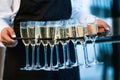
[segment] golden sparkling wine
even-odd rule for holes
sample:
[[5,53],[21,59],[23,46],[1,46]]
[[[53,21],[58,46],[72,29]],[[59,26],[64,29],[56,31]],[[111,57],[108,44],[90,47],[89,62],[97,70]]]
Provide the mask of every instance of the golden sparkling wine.
[[[28,27],[28,37],[31,38],[35,38],[35,27]],[[35,39],[30,39],[31,44],[35,44]]]
[[74,26],[70,26],[72,27],[68,27],[68,32],[67,30],[68,36],[69,37],[76,37],[76,27]]
[[98,30],[97,24],[89,24],[88,23],[87,28],[88,35],[97,34]]
[[[40,27],[40,37],[43,38],[54,38],[55,36],[55,27]],[[42,43],[45,44],[50,43],[52,45],[56,42],[53,40],[42,40]]]
[[[20,27],[20,33],[22,38],[25,38],[23,37],[28,38],[27,29],[27,27]],[[29,44],[29,40],[25,39],[22,39],[22,40],[25,45],[28,44]]]
[[76,27],[76,36],[79,37],[83,37],[83,27]]

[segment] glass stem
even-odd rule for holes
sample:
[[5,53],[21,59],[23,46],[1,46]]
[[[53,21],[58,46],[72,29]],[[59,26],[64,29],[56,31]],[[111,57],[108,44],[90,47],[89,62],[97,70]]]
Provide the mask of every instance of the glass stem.
[[48,67],[47,55],[47,45],[44,46],[45,53],[44,51],[45,63],[45,67]]
[[69,64],[71,62],[70,57],[69,47],[68,42],[66,42],[67,54],[67,63]]
[[88,60],[87,47],[85,42],[83,45],[82,43],[83,47],[84,55],[85,67],[88,67]]
[[29,50],[28,52],[29,48],[29,45],[27,45],[25,46],[26,52],[26,66],[30,66],[29,61]]
[[38,43],[37,48],[37,60],[36,65],[40,65],[40,48],[39,47],[40,45]]
[[88,57],[87,48],[86,39],[81,39],[81,42],[80,43],[82,44],[84,53],[85,63],[87,62],[88,64],[89,60]]
[[56,44],[55,48],[56,46],[56,53],[57,61],[57,65],[61,64],[60,63],[59,55],[58,44]]
[[35,58],[34,60],[35,57],[35,53],[34,55],[35,51],[35,46],[33,44],[32,49],[32,66],[33,68],[35,64],[34,63]]
[[63,58],[64,62],[63,60],[63,65],[66,69],[66,48],[65,50],[66,43],[64,43],[63,46]]
[[75,58],[76,62],[75,60],[75,66],[79,65],[77,52],[76,43],[74,43],[74,47],[75,53]]
[[54,67],[53,66],[53,57],[54,45],[49,46],[51,47],[51,51],[50,58],[50,68]]
[[94,51],[94,62],[96,63],[97,62],[97,58],[95,45],[95,41],[92,42],[92,43]]

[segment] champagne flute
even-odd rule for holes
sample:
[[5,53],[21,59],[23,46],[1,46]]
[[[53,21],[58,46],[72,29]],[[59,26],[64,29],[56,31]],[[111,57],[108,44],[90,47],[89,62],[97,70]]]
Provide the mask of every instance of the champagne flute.
[[[84,65],[83,66],[87,68],[90,67],[89,62],[88,64],[88,59],[87,48],[87,44],[86,43],[88,39],[87,34],[88,36],[87,30],[87,26],[86,28],[85,22],[80,23],[82,22],[79,23],[83,25],[82,27],[84,28],[79,27],[78,29],[82,32],[80,33],[81,32],[77,32],[79,33],[78,37],[80,37],[80,42],[83,47],[84,57]],[[80,36],[84,35],[83,36],[83,37]]]
[[35,38],[34,40],[35,36],[35,22],[33,21],[28,21],[27,24],[28,32],[28,36],[29,38],[33,38],[34,39],[29,39],[32,49],[32,61],[31,66],[34,71],[35,67]]
[[50,56],[50,67],[46,70],[54,70],[53,63],[53,55],[55,42],[56,41],[55,36],[55,28],[56,30],[55,25],[55,21],[47,21],[46,24],[47,30],[47,34],[46,38],[51,38],[53,40],[47,40],[47,44],[49,44],[51,49]]
[[[50,68],[48,66],[48,54],[47,56],[48,52],[47,53],[48,41],[50,40],[41,40],[42,45],[43,43],[44,49],[44,65],[41,69],[45,70],[50,71]],[[49,28],[46,24],[48,23],[46,22],[44,22],[43,26],[40,26],[40,37],[43,38],[50,38],[49,35],[50,33]]]
[[[23,44],[24,42],[26,53],[25,51],[26,55],[26,65],[23,69],[22,67],[21,70],[31,70],[33,68],[30,67],[29,60],[29,45],[30,43],[28,39],[22,39]],[[20,32],[21,38],[28,38],[28,33],[27,26],[27,22],[20,22]]]
[[67,37],[69,38],[73,38],[75,39],[70,39],[66,42],[69,43],[71,40],[74,46],[75,54],[75,61],[76,59],[75,63],[72,62],[70,58],[69,45],[67,45],[67,59],[66,66],[67,64],[68,68],[71,68],[77,66],[78,66],[78,58],[77,54],[76,45],[77,42],[75,38],[76,38],[77,34],[76,35],[76,30],[77,26],[76,28],[77,22],[77,20],[75,19],[69,19],[68,21],[67,19],[67,24],[66,25],[68,30],[67,31]]
[[66,30],[65,23],[64,25],[63,21],[61,21],[62,24],[59,28],[58,26],[56,30],[57,40],[58,38],[57,42],[60,42],[62,44],[63,50],[63,63],[61,67],[59,67],[59,69],[63,69],[67,68],[66,63],[66,49],[65,48],[66,44],[66,40],[61,40],[62,38],[66,38],[67,35]]
[[60,58],[59,53],[60,55],[58,48],[59,50],[59,40],[56,40],[60,37],[59,36],[57,31],[59,27],[62,27],[62,22],[64,21],[59,20],[61,21],[56,21],[55,24],[56,29],[55,32],[55,41],[56,39],[54,46],[55,44],[56,52],[57,63],[54,67],[55,70],[59,70],[61,66],[62,67],[63,66],[60,61]]
[[95,44],[96,39],[98,36],[97,37],[98,30],[98,26],[96,21],[96,17],[92,16],[88,16],[90,17],[87,17],[86,21],[87,27],[87,31],[91,41],[92,41],[92,45],[94,50],[94,54],[93,58],[94,56],[92,64],[98,64],[99,62],[97,59],[96,53]]
[[35,43],[37,47],[37,51],[36,49],[37,53],[36,60],[35,70],[40,70],[42,66],[40,64],[40,46],[41,40],[38,38],[41,38],[40,33],[40,26],[43,26],[43,22],[41,21],[35,21],[35,39],[36,39]]
[[73,41],[74,45],[75,55],[76,60],[74,64],[75,65],[71,65],[74,67],[79,66],[77,65],[81,65],[80,64],[78,60],[78,57],[76,45],[77,45],[78,39],[77,38],[80,37],[78,38],[82,38],[84,35],[83,34],[83,30],[84,24],[83,23],[79,23],[79,19],[75,19],[74,26],[75,24],[75,27],[73,31],[76,32],[74,34],[76,35],[72,35],[76,37],[77,37],[76,39],[76,40]]

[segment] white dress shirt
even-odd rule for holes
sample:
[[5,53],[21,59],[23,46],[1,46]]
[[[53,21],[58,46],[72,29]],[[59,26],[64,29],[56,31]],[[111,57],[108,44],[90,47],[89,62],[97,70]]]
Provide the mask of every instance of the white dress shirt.
[[[0,33],[2,29],[6,27],[10,27],[10,24],[12,24],[15,16],[16,16],[17,11],[18,12],[20,4],[20,0],[0,0]],[[84,10],[83,11],[84,7],[83,9],[82,6],[83,2],[82,1],[84,0],[71,0],[72,4],[72,13],[71,18],[73,18],[80,17],[82,14]]]

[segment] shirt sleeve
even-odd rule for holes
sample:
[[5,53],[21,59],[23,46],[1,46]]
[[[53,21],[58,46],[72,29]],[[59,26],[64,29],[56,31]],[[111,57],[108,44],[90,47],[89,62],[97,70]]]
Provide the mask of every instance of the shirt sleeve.
[[92,15],[90,12],[89,8],[90,4],[90,0],[71,0],[72,6],[72,13],[71,18],[77,18],[84,19],[89,16]]
[[9,25],[11,22],[12,8],[11,9],[12,4],[12,0],[0,0],[0,33],[2,29],[6,27],[9,27]]

